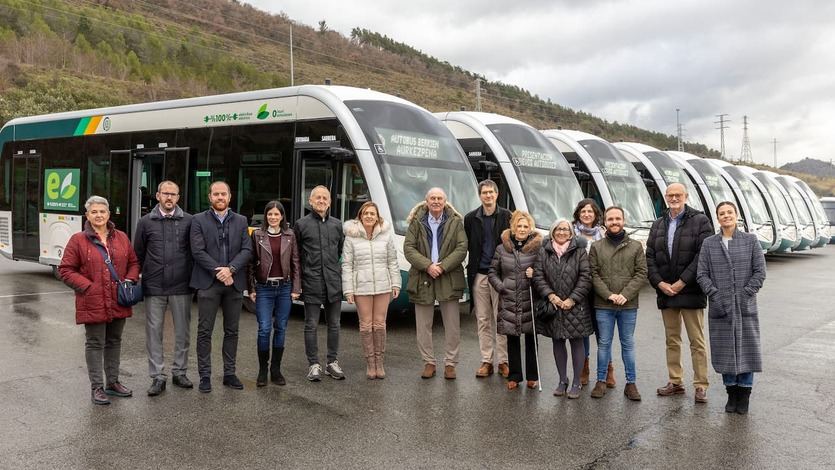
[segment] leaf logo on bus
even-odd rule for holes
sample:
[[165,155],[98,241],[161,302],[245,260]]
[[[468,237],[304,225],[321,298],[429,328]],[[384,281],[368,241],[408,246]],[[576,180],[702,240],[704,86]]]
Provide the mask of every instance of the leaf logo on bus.
[[65,177],[60,186],[59,193],[61,198],[66,200],[72,198],[75,194],[77,190],[77,186],[72,184],[72,173],[68,173]]
[[259,109],[257,115],[257,119],[261,120],[265,119],[269,117],[270,113],[267,109],[267,103],[264,103]]

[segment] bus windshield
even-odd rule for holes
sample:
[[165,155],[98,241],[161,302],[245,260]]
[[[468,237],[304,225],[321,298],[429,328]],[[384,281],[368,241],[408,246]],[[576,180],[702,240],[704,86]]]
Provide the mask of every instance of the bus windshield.
[[439,121],[430,114],[414,107],[398,103],[380,101],[351,100],[344,102],[356,119],[367,139],[379,167],[391,210],[395,233],[404,234],[408,226],[407,217],[413,207],[424,199],[427,191],[433,187],[440,187],[446,192],[449,202],[463,214],[479,205],[476,182],[466,158],[450,131]]
[[809,210],[803,197],[798,190],[793,184],[787,182],[785,186],[793,201],[798,214],[798,222],[802,225],[806,225],[814,223]]
[[[692,159],[687,161],[702,177],[714,201],[717,205],[721,202],[726,201],[733,202],[738,208],[739,204],[730,185],[714,167],[709,162],[699,159]],[[741,219],[742,215],[740,212],[739,216]]]
[[808,185],[808,184],[801,180],[797,180],[796,183],[801,189],[808,197],[811,202],[814,211],[815,219],[819,224],[827,225],[828,223],[827,217],[822,206],[818,200],[814,192]]
[[614,203],[622,207],[625,212],[625,222],[626,226],[649,228],[655,219],[655,210],[644,183],[637,171],[630,162],[626,160],[618,150],[607,142],[593,139],[579,141],[598,166],[612,196]]
[[643,153],[651,162],[659,172],[665,183],[668,185],[675,183],[679,183],[685,186],[688,194],[687,205],[699,211],[706,212],[696,187],[692,181],[682,168],[677,165],[667,154],[659,151],[649,151]]
[[741,190],[750,210],[753,224],[761,225],[771,222],[767,207],[764,199],[758,188],[750,181],[749,177],[736,167],[730,166],[724,168],[727,173],[733,178]]
[[497,124],[487,126],[499,141],[508,154],[519,179],[530,212],[539,228],[547,228],[555,221],[562,218],[572,220],[574,206],[583,199],[582,191],[566,159],[541,133],[530,127],[517,124]]
[[754,176],[763,183],[776,207],[777,211],[778,222],[784,225],[794,225],[794,220],[787,202],[783,194],[777,186],[777,183],[773,181],[765,175],[757,172]]

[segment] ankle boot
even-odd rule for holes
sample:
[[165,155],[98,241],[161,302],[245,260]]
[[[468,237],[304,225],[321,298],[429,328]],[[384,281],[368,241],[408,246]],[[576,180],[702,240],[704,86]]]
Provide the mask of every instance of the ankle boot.
[[736,412],[738,393],[738,386],[733,385],[731,386],[726,386],[726,390],[728,395],[728,400],[725,406],[725,413],[734,413]]
[[374,341],[372,335],[372,331],[360,331],[360,337],[364,355],[366,359],[367,365],[366,375],[367,379],[372,380],[377,378],[374,351]]
[[282,386],[286,385],[286,381],[282,374],[280,370],[284,349],[283,347],[272,347],[272,360],[270,370],[271,379],[272,383]]
[[373,341],[376,375],[378,379],[384,379],[386,375],[384,368],[384,356],[386,345],[386,330],[384,326],[383,328],[373,330]]
[[259,366],[259,370],[256,383],[257,387],[262,387],[267,385],[267,374],[269,358],[269,351],[260,351],[259,349],[258,354]]
[[749,405],[749,400],[752,388],[746,387],[738,386],[737,390],[736,413],[739,414],[744,415],[748,413]]
[[607,371],[606,384],[607,388],[614,388],[616,385],[615,377],[614,373],[614,369],[611,360],[608,365]]
[[584,363],[583,368],[581,372],[580,379],[580,383],[583,385],[587,385],[589,381],[589,377],[590,373],[589,368],[589,359],[590,358],[586,357]]

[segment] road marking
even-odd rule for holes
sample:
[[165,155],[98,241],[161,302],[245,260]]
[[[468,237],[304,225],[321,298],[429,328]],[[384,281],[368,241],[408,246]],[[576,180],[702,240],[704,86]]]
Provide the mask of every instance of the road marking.
[[28,296],[47,295],[60,294],[72,293],[75,291],[69,290],[65,290],[63,291],[40,292],[34,293],[20,294],[0,295],[0,299],[5,298],[11,298],[15,297]]

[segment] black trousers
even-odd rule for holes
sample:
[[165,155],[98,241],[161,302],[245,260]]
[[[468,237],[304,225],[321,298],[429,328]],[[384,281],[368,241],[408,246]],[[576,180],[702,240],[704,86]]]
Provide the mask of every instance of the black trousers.
[[226,286],[216,279],[210,288],[197,291],[198,310],[197,341],[196,347],[199,377],[211,377],[211,361],[212,337],[215,321],[219,308],[223,310],[223,335],[222,351],[224,367],[224,375],[235,375],[239,323],[242,306],[242,293],[236,290],[234,286]]
[[521,337],[508,335],[507,338],[507,345],[509,365],[508,381],[522,382],[523,380],[538,381],[539,377],[536,362],[536,342],[533,334],[525,334],[525,376],[523,378],[521,360]]

